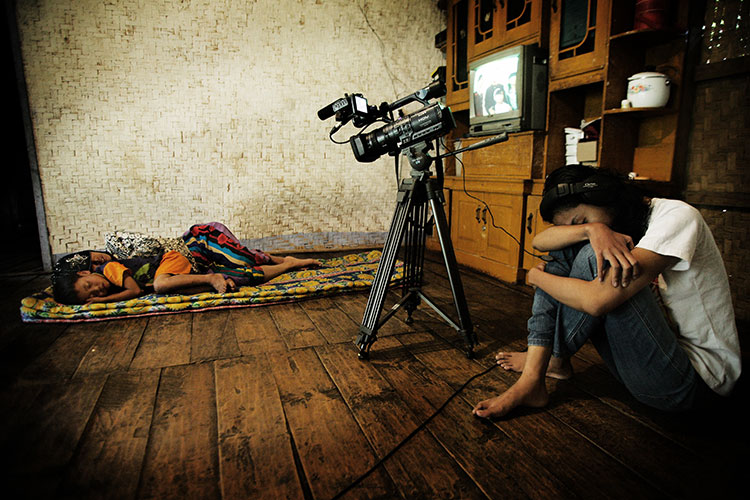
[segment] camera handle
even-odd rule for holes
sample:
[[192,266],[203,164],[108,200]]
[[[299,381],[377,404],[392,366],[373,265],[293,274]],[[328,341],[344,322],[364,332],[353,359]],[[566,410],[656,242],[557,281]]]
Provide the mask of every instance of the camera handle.
[[[396,208],[386,240],[356,341],[359,359],[369,359],[370,348],[377,338],[377,331],[403,306],[407,312],[407,324],[412,322],[412,313],[422,300],[464,337],[467,358],[473,357],[473,349],[477,342],[463,288],[454,251],[448,231],[447,220],[443,206],[444,198],[442,187],[442,159],[427,156],[430,147],[425,144],[411,147],[406,153],[413,168],[411,177],[402,180],[399,187]],[[428,221],[428,206],[432,211],[459,323],[453,320],[422,292],[425,240]],[[380,318],[388,286],[395,267],[396,258],[403,241],[404,275],[402,282],[402,298],[384,317]],[[429,167],[434,159],[436,163],[437,178],[432,178]]]

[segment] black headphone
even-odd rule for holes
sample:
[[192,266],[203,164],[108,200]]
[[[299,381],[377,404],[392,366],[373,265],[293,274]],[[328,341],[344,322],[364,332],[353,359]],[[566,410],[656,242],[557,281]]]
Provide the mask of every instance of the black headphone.
[[565,198],[574,195],[579,195],[583,203],[590,203],[596,205],[605,205],[610,201],[614,201],[614,196],[621,185],[617,180],[605,175],[598,174],[590,177],[581,182],[573,183],[561,183],[548,189],[544,192],[542,200],[540,204],[540,213],[544,220],[551,220],[551,213],[549,213],[555,205]]

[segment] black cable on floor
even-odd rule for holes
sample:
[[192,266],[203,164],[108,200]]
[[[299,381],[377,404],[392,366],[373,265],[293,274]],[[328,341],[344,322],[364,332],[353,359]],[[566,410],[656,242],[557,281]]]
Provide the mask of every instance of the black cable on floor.
[[445,407],[475,379],[488,373],[500,365],[494,364],[492,366],[481,372],[472,376],[460,387],[436,410],[425,420],[400,442],[394,448],[381,458],[369,469],[357,478],[344,489],[334,496],[331,500],[336,500],[348,492],[366,478],[420,431],[426,427]]

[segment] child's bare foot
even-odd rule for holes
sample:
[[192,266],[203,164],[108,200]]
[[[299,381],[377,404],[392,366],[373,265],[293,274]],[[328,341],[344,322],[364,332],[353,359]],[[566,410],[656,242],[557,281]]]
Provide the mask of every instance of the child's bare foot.
[[[497,364],[508,371],[522,372],[525,365],[527,352],[498,352],[495,357]],[[572,366],[569,359],[552,357],[547,368],[546,376],[557,379],[564,380],[571,378],[573,373]]]
[[237,290],[237,287],[235,283],[232,279],[228,278],[226,278],[226,290],[230,292],[233,292]]
[[223,275],[216,273],[218,274],[213,274],[209,275],[209,283],[214,289],[218,293],[225,293],[227,289],[229,279],[228,281]]
[[546,406],[549,401],[549,396],[543,379],[539,381],[530,381],[521,377],[517,382],[506,391],[497,397],[482,401],[475,406],[472,412],[476,416],[485,418],[498,417],[502,417],[517,407],[524,406],[536,408],[540,408]]

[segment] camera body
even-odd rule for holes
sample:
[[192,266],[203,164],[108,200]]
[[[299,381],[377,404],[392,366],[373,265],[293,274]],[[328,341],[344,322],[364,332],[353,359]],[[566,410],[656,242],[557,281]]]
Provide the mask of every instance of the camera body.
[[[338,124],[331,130],[331,136],[342,126],[350,121],[357,127],[365,127],[377,121],[383,121],[387,123],[378,129],[366,133],[362,131],[348,139],[358,162],[373,162],[385,153],[396,155],[402,150],[415,144],[432,140],[447,134],[456,126],[451,110],[440,103],[429,103],[429,99],[445,95],[446,90],[443,78],[434,81],[428,86],[410,95],[390,103],[383,103],[378,107],[368,105],[367,100],[360,94],[348,94],[319,110],[317,115],[322,121],[335,115]],[[423,104],[422,108],[410,114],[393,119],[393,111],[413,101]]]
[[394,153],[419,142],[427,141],[443,136],[452,130],[456,125],[451,110],[439,103],[434,103],[401,118],[367,134],[358,134],[350,137],[350,143],[356,159],[361,162],[372,162],[378,159],[383,153]]

